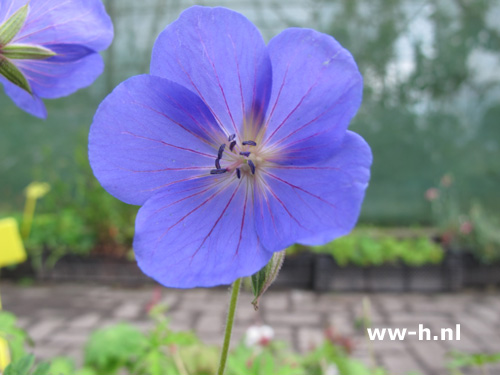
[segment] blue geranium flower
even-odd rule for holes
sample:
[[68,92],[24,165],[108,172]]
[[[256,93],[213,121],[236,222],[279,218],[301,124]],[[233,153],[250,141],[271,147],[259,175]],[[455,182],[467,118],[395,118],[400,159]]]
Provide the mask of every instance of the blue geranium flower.
[[69,95],[79,89],[89,85],[103,72],[103,60],[97,52],[106,49],[111,43],[113,36],[112,22],[106,12],[101,0],[0,0],[0,81],[3,85],[8,96],[23,110],[37,117],[46,118],[46,110],[41,98],[57,98]]
[[119,85],[100,105],[91,128],[89,142],[89,157],[95,175],[108,192],[125,202],[142,206],[137,216],[134,247],[138,263],[144,272],[166,286],[184,288],[232,283],[236,278],[254,274],[269,261],[273,254],[295,243],[310,245],[323,244],[349,232],[355,224],[368,183],[372,158],[370,148],[361,137],[346,129],[362,101],[362,78],[350,53],[332,37],[312,30],[294,28],[285,30],[266,45],[256,27],[240,14],[223,8],[208,8],[196,6],[187,10],[160,34],[153,51],[150,75],[136,76]]

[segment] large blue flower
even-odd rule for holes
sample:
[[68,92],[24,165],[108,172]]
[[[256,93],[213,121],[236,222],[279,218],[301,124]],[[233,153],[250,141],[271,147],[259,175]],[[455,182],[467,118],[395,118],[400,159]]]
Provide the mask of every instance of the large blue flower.
[[222,8],[206,8],[197,6],[184,11],[178,19],[164,30],[157,40],[152,55],[151,74],[134,77],[119,85],[102,103],[96,114],[89,137],[89,157],[94,173],[108,192],[125,202],[142,206],[137,217],[134,247],[138,263],[144,272],[166,286],[184,288],[232,283],[236,278],[254,274],[269,261],[273,253],[296,243],[311,245],[323,244],[349,232],[357,220],[369,177],[372,158],[370,148],[361,137],[347,130],[348,124],[360,105],[362,94],[362,78],[350,53],[330,36],[308,29],[286,29],[266,46],[258,30],[241,14]]
[[21,76],[10,77],[5,74],[0,74],[0,81],[4,86],[6,93],[20,108],[37,117],[46,118],[46,110],[41,98],[57,98],[69,95],[79,89],[89,85],[103,72],[103,60],[97,52],[106,49],[112,41],[113,29],[111,21],[105,10],[101,0],[0,0],[0,29],[4,29],[3,38],[0,34],[0,65],[8,64],[8,69],[4,66],[4,73],[17,69]]

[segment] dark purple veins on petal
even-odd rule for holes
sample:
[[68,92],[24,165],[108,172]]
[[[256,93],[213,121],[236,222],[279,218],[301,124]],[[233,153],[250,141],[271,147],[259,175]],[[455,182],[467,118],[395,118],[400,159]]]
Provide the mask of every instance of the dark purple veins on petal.
[[254,173],[255,175],[255,169],[256,169],[255,165],[252,160],[248,160],[248,164],[250,167],[253,175]]
[[255,146],[257,145],[256,142],[252,141],[246,141],[242,142],[242,145],[248,145]]
[[239,154],[243,156],[249,157],[250,153],[251,152],[240,152]]
[[226,173],[227,171],[227,169],[223,168],[225,169],[214,169],[210,171],[210,174],[214,175]]

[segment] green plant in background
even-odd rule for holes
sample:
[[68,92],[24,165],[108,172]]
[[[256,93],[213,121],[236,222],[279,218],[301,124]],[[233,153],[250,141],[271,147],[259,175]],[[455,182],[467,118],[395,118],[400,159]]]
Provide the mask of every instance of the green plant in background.
[[471,354],[458,352],[453,352],[449,354],[451,358],[447,365],[450,371],[451,375],[461,375],[465,374],[461,370],[468,368],[478,368],[482,375],[489,375],[490,373],[487,367],[492,364],[500,363],[500,353],[487,354],[485,353],[475,353]]
[[49,372],[50,370],[50,364],[42,362],[35,366],[35,357],[32,355],[26,355],[20,359],[11,363],[4,371],[4,375],[53,375]]
[[500,228],[500,219],[496,216],[487,213],[483,207],[478,203],[472,205],[470,212],[471,224],[474,238],[475,246],[473,247],[474,253],[478,259],[484,263],[492,263],[500,261],[500,233],[497,228]]
[[441,179],[440,183],[437,187],[429,188],[426,192],[425,197],[430,203],[433,215],[434,223],[439,229],[440,240],[445,247],[458,251],[469,251],[479,260],[484,263],[493,263],[500,260],[500,236],[497,229],[500,225],[500,220],[497,216],[487,212],[481,203],[477,201],[466,204],[465,203],[459,204],[460,201],[458,189],[455,184],[451,175],[444,175]]
[[11,359],[14,361],[18,361],[25,357],[26,353],[25,348],[25,343],[31,343],[27,334],[22,329],[17,326],[17,318],[12,314],[4,311],[0,311],[0,337],[4,339],[8,342],[10,350]]
[[427,237],[421,236],[422,237],[400,239],[387,235],[373,235],[355,232],[347,236],[342,237],[324,246],[312,247],[313,252],[331,254],[339,266],[345,266],[351,264],[364,267],[369,266],[376,266],[384,264],[394,264],[401,263],[411,266],[421,266],[427,264],[437,264],[441,262],[444,256],[444,252],[441,246]]

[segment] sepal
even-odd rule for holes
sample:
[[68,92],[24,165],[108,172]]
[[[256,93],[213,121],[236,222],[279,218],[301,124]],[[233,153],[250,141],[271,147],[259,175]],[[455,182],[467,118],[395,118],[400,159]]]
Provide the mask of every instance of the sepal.
[[56,53],[49,49],[44,47],[32,45],[22,44],[10,44],[0,49],[0,54],[9,59],[24,59],[39,60],[43,60],[56,55]]
[[32,95],[32,91],[28,81],[22,72],[9,60],[1,56],[0,57],[0,75],[4,76],[7,80],[23,89]]
[[271,285],[277,277],[284,261],[286,250],[275,253],[267,265],[258,272],[251,276],[253,293],[255,297],[252,303],[254,306],[255,310],[258,310],[259,306],[260,299],[265,292]]
[[18,33],[22,28],[26,20],[28,13],[29,6],[26,4],[20,8],[0,26],[0,46],[4,46],[10,42]]

